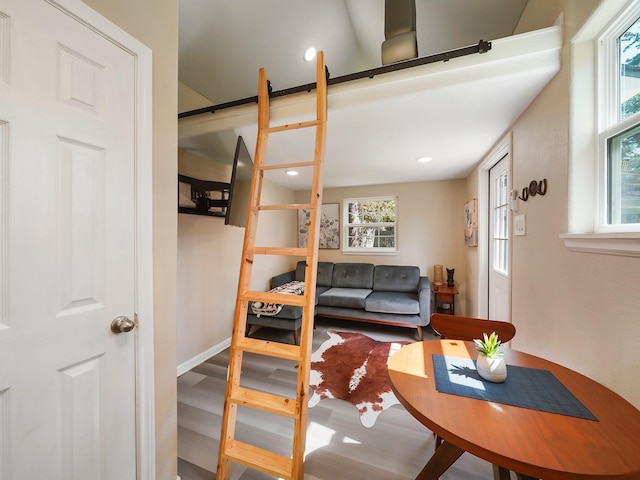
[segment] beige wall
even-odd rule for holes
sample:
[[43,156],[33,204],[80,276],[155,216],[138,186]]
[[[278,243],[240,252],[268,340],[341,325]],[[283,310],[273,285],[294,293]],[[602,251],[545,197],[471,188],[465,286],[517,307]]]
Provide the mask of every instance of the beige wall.
[[[225,342],[231,337],[245,227],[225,226],[223,218],[184,214],[178,214],[178,280],[177,303],[178,308],[177,359],[179,368],[195,358],[204,359],[213,347]],[[179,173],[201,179],[229,182],[231,175],[231,166],[180,149],[179,154]],[[284,221],[270,222],[264,211],[260,216],[256,245],[270,245],[277,246],[290,245],[295,237],[296,220],[293,212],[286,212]],[[256,256],[251,276],[253,288],[261,290],[268,289],[270,276],[288,270],[291,263],[289,257],[271,256]],[[262,204],[288,204],[294,202],[294,192],[264,181],[262,192]]]
[[[513,187],[520,190],[532,180],[548,179],[548,193],[520,203],[518,214],[526,215],[526,235],[512,238],[512,320],[518,331],[512,343],[515,348],[541,356],[579,371],[611,388],[636,406],[640,408],[640,357],[637,352],[636,340],[640,335],[638,316],[640,309],[640,258],[570,252],[565,248],[560,235],[568,231],[569,120],[571,112],[569,100],[569,77],[570,51],[565,40],[561,70],[513,126],[512,163]],[[524,31],[543,26],[564,11],[565,39],[570,39],[599,2],[578,0],[568,1],[530,0],[518,28]],[[467,194],[477,191],[477,171],[468,178]],[[475,261],[471,253],[468,257],[469,264]]]
[[[455,278],[460,294],[456,300],[456,313],[463,314],[466,310],[466,270],[467,266],[464,242],[463,207],[468,199],[465,190],[465,180],[392,184],[371,186],[325,189],[323,193],[323,203],[339,203],[341,219],[344,198],[353,198],[379,196],[398,196],[398,239],[399,253],[395,255],[345,255],[339,250],[321,249],[319,253],[319,261],[346,262],[367,262],[377,264],[413,265],[420,267],[421,274],[433,278],[433,264],[441,264],[448,268],[455,268]],[[308,201],[309,192],[297,192],[297,202]]]
[[[465,278],[466,287],[465,291],[466,297],[466,315],[474,317],[478,317],[485,318],[486,313],[478,311],[480,307],[479,292],[480,275],[479,264],[479,256],[478,247],[467,247],[466,252],[465,264],[466,270],[466,280]],[[468,177],[466,183],[466,198],[478,198],[478,170],[474,170]],[[481,229],[478,233],[481,234]],[[480,227],[480,223],[477,225]]]
[[177,460],[176,433],[177,429],[176,410],[177,406],[175,373],[176,369],[175,338],[176,284],[176,214],[175,196],[166,193],[175,191],[177,168],[177,57],[178,23],[177,0],[83,0],[91,7],[153,50],[153,241],[155,344],[156,479],[176,480]]

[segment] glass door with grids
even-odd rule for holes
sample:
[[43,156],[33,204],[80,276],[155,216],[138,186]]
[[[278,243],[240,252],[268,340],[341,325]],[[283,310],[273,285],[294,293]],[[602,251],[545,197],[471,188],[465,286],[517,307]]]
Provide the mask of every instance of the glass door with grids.
[[510,220],[509,193],[511,189],[509,166],[509,158],[506,154],[497,164],[492,167],[489,173],[489,267],[488,289],[489,319],[510,321],[510,282],[509,275],[510,245],[509,230]]

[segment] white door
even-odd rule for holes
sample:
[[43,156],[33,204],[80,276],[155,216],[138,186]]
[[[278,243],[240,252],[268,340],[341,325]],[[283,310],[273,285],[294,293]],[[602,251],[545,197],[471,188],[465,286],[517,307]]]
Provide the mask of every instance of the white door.
[[505,155],[501,160],[490,169],[489,176],[489,269],[488,308],[489,319],[510,321],[510,295],[509,262],[510,256],[509,251],[510,245],[509,232],[510,218],[509,195],[510,189],[509,156]]
[[0,316],[0,480],[134,479],[136,475],[135,356],[135,332],[114,334],[109,325],[119,315],[134,320],[135,248],[134,159],[135,68],[133,56],[78,21],[43,0],[0,0],[0,192],[2,197],[0,243],[1,277]]

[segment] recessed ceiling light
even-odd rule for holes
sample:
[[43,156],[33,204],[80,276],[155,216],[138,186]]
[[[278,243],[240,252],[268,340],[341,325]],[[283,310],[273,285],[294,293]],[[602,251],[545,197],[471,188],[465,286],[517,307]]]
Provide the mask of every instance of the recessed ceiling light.
[[422,163],[427,163],[431,161],[432,161],[432,157],[420,157],[416,159],[417,162]]
[[304,54],[304,60],[308,62],[312,61],[316,56],[316,51],[315,47],[312,46],[307,49]]
[[286,171],[286,174],[291,176],[295,176],[298,175],[299,172],[298,172],[294,170],[288,170],[290,171]]

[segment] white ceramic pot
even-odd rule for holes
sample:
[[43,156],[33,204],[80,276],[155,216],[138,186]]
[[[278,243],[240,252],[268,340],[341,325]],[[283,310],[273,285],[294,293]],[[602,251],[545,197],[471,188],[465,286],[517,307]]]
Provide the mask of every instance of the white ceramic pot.
[[501,383],[507,378],[507,370],[505,361],[503,356],[499,356],[494,358],[489,358],[479,353],[477,360],[477,371],[480,376],[486,380],[496,383]]

